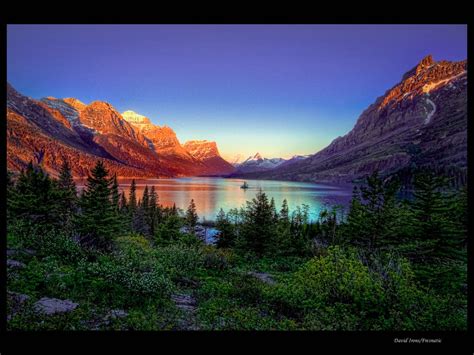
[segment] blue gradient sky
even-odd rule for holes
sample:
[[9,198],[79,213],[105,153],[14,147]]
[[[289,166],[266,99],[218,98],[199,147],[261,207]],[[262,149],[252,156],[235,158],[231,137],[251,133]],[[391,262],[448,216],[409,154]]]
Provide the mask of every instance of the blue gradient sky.
[[246,157],[258,151],[264,156],[271,157],[313,153],[325,147],[335,138],[348,132],[364,109],[393,85],[425,55],[432,54],[435,60],[462,60],[467,58],[467,26],[463,25],[134,25],[9,25],[7,29],[7,79],[21,93],[36,98],[47,96],[77,98],[86,103],[96,100],[108,101],[121,112],[130,109],[147,116],[156,124],[170,126],[175,130],[181,142],[191,139],[205,139],[217,141],[221,154],[228,159],[239,153]]

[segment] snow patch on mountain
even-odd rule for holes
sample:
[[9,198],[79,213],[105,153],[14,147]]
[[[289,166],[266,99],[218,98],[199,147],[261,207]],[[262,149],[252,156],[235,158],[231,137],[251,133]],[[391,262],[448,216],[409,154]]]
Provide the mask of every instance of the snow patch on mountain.
[[427,112],[427,116],[424,122],[425,125],[429,123],[431,120],[436,111],[436,106],[434,102],[428,98],[426,98],[426,102],[432,106],[432,111],[428,113]]
[[60,112],[72,125],[76,126],[80,125],[79,118],[79,112],[73,107],[61,99],[57,99],[52,97],[47,97],[40,100],[50,107]]
[[131,110],[127,110],[122,113],[122,117],[127,121],[134,124],[139,125],[146,125],[151,124],[151,123],[150,119],[146,117]]

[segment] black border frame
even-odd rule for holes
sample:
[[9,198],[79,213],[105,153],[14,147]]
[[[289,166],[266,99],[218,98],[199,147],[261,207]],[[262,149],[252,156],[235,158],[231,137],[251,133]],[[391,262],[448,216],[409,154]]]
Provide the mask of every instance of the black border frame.
[[[305,344],[310,352],[321,352],[325,348],[332,352],[342,346],[347,346],[350,353],[357,350],[380,353],[385,351],[385,347],[394,347],[398,353],[413,350],[420,352],[431,352],[438,349],[446,353],[451,349],[462,347],[462,352],[451,350],[453,354],[474,353],[474,341],[468,341],[473,331],[473,308],[474,292],[473,288],[474,254],[472,238],[473,226],[473,218],[470,218],[468,234],[468,301],[468,330],[460,332],[345,332],[341,331],[321,332],[237,331],[215,332],[206,331],[194,332],[65,332],[60,331],[20,332],[6,332],[6,214],[0,211],[1,224],[0,235],[1,250],[0,259],[1,316],[0,323],[0,354],[21,353],[31,346],[34,352],[46,350],[50,353],[68,353],[75,349],[84,353],[99,350],[111,352],[112,349],[131,353],[145,352],[145,346],[151,346],[149,351],[158,352],[165,351],[164,344],[171,345],[173,350],[179,350],[185,347],[193,351],[198,347],[207,351],[217,351],[221,352],[240,349],[258,349],[249,342],[257,341],[267,351],[275,349],[296,351]],[[129,14],[128,9],[113,19],[92,11],[84,5],[75,4],[82,9],[70,17],[70,24],[268,24],[435,24],[467,24],[468,36],[468,57],[472,50],[469,40],[474,38],[470,20],[457,9],[442,9],[443,15],[423,19],[421,15],[425,10],[417,11],[411,3],[407,14],[401,15],[392,14],[372,17],[365,14],[358,18],[354,16],[321,17],[304,15],[264,16],[253,15],[233,16],[218,15],[190,16],[168,16],[148,14]],[[12,12],[2,20],[3,44],[1,49],[5,64],[1,74],[5,84],[7,79],[6,70],[6,58],[7,24],[64,24],[64,14],[53,18],[50,12],[51,8],[43,4],[44,8],[30,12],[30,16],[26,16],[20,12]],[[0,182],[0,201],[2,210],[6,209],[6,119],[0,119],[0,135],[1,148],[0,161],[3,172]],[[394,343],[395,338],[408,338],[442,338],[441,344],[410,344]],[[472,137],[473,121],[468,119],[468,178],[472,175],[473,154]],[[469,214],[474,212],[474,188],[468,187],[469,205]],[[472,111],[472,87],[468,84],[468,113]],[[3,86],[2,109],[6,113],[6,86]],[[468,81],[472,81],[472,73],[468,72]],[[424,3],[420,7],[435,5]],[[156,13],[163,12],[159,9],[154,9]],[[22,15],[15,18],[15,13]],[[46,15],[40,13],[45,10]],[[108,13],[110,8],[103,12]]]

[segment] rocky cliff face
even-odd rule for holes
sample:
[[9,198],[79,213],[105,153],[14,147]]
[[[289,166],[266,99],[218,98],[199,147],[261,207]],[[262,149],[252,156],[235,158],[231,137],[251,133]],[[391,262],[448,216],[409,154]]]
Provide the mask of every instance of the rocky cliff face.
[[442,61],[436,62],[428,56],[403,76],[400,82],[380,97],[361,114],[353,129],[345,136],[336,138],[329,146],[308,158],[290,165],[280,167],[264,173],[249,175],[249,177],[311,181],[349,182],[378,170],[384,174],[393,173],[403,168],[428,166],[437,169],[452,168],[465,171],[467,164],[467,61],[455,62]]
[[152,124],[149,118],[129,110],[122,113],[123,118],[128,122],[147,138],[151,149],[163,155],[172,155],[191,162],[196,162],[193,158],[180,143],[174,131],[170,127],[164,126],[159,126]]
[[206,166],[205,172],[202,174],[209,175],[224,175],[232,173],[235,169],[232,165],[221,157],[219,152],[217,146],[216,142],[204,140],[194,140],[192,141],[188,141],[184,144],[184,148],[192,157],[201,162]]
[[65,158],[69,160],[75,176],[86,176],[98,159],[103,159],[110,170],[119,176],[128,177],[171,177],[196,175],[215,171],[215,167],[210,167],[203,162],[195,158],[181,146],[172,128],[154,126],[149,119],[140,115],[127,113],[126,119],[107,102],[96,101],[87,105],[76,99],[59,99],[48,97],[38,101],[22,95],[8,84],[7,90],[7,160],[9,169],[18,171],[23,168],[40,153],[43,157],[42,162],[44,168],[54,176]]

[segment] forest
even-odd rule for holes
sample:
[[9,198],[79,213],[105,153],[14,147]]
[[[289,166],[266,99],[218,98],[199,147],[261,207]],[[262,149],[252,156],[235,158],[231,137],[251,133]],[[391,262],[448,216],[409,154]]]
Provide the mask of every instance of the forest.
[[[310,220],[308,206],[299,206],[291,214],[286,200],[280,207],[262,191],[239,209],[221,210],[213,223],[218,232],[215,245],[206,244],[195,233],[199,220],[193,200],[186,211],[161,205],[156,189],[146,187],[142,197],[138,198],[134,182],[129,194],[121,193],[117,181],[100,160],[91,172],[83,191],[78,194],[68,161],[64,161],[58,178],[51,178],[39,165],[31,163],[19,174],[8,173],[7,182],[7,298],[8,330],[357,330],[365,331],[380,330],[467,330],[467,186],[453,189],[449,178],[428,170],[418,170],[413,177],[411,195],[400,197],[401,181],[395,176],[380,176],[376,171],[355,187],[348,211],[336,206],[321,211],[317,220]],[[60,301],[70,307],[51,307]]]

